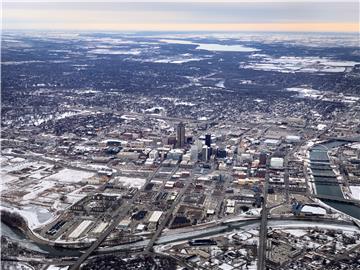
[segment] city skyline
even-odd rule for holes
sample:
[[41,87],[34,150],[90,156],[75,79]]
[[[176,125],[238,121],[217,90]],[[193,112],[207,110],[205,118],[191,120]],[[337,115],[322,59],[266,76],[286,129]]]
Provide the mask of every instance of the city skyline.
[[359,0],[229,0],[225,2],[218,0],[133,0],[3,0],[1,46],[1,119],[0,200],[1,270],[105,270],[109,269],[144,270],[206,269],[211,270],[359,270],[360,254],[360,61]]

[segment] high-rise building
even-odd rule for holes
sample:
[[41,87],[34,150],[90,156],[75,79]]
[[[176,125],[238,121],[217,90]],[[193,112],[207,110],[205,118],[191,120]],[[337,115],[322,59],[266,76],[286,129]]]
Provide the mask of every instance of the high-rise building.
[[205,137],[205,145],[209,147],[211,146],[211,135],[210,134],[206,134]]
[[210,151],[209,153],[210,148],[205,145],[204,145],[202,149],[202,160],[204,161],[208,161],[210,157]]
[[190,150],[191,160],[191,161],[196,162],[198,161],[198,147],[195,145],[193,145]]
[[185,143],[185,125],[181,122],[180,122],[177,127],[177,147],[180,148],[184,147]]
[[216,156],[219,158],[226,158],[227,154],[226,150],[224,149],[218,149],[216,153]]

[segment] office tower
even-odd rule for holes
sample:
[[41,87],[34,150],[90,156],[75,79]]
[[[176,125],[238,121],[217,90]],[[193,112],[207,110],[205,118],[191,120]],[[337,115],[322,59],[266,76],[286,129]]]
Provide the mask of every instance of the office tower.
[[205,145],[209,147],[211,146],[211,135],[210,134],[206,134],[205,137]]
[[219,158],[226,158],[227,154],[226,150],[224,149],[218,149],[216,153],[216,156]]
[[180,122],[177,127],[177,147],[180,148],[184,147],[185,143],[185,125],[181,122]]
[[196,162],[198,161],[198,147],[195,145],[194,144],[191,148],[190,153],[191,157],[191,161]]
[[209,152],[210,154],[209,150],[210,148],[205,145],[204,145],[202,149],[202,160],[204,161],[208,161],[210,157]]

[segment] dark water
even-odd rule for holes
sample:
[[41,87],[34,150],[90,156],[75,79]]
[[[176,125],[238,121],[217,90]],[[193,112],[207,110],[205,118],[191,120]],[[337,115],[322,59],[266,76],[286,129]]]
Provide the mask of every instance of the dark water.
[[1,235],[7,236],[9,238],[13,241],[17,243],[21,246],[25,248],[33,251],[40,252],[46,254],[50,254],[57,257],[77,256],[77,257],[81,255],[81,253],[77,250],[73,250],[61,248],[57,248],[50,246],[42,244],[38,244],[27,238],[27,236],[17,229],[9,227],[9,226],[2,222],[1,223]]
[[[1,221],[1,234],[10,238],[24,247],[38,252],[47,253],[57,257],[74,256],[79,256],[82,254],[77,250],[73,250],[48,246],[35,243],[27,238],[21,231],[10,227]],[[311,162],[315,162],[310,165],[317,169],[321,166],[321,170],[328,171],[332,171],[327,153],[331,149],[345,144],[348,142],[340,141],[333,141],[316,145],[311,149],[310,156]],[[338,197],[343,198],[343,196],[339,185],[330,185],[322,184],[326,181],[333,181],[333,177],[314,176],[315,183],[318,194]],[[339,202],[333,202],[325,200],[323,202],[334,208],[355,218],[360,219],[360,207],[358,206],[348,204]],[[249,224],[256,221],[249,221]],[[241,224],[243,227],[244,223]]]
[[[349,143],[345,141],[331,141],[316,145],[311,149],[310,154],[310,160],[312,164],[309,166],[319,175],[314,175],[315,184],[317,192],[320,195],[334,196],[335,197],[344,198],[339,185],[329,185],[323,183],[325,182],[331,182],[335,179],[331,177],[332,173],[332,169],[330,166],[330,162],[328,157],[327,152],[333,148]],[[323,202],[332,207],[355,218],[360,219],[360,207],[344,203],[325,200]],[[315,170],[321,167],[321,173],[319,170]],[[323,176],[328,175],[330,176]]]

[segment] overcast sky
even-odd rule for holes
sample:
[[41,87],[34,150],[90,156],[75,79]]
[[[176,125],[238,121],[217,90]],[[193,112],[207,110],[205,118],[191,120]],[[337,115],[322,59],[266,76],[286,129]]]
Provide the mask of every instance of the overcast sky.
[[17,1],[6,0],[3,4],[3,29],[59,30],[67,30],[144,31],[150,30],[155,31],[168,30],[181,31],[189,31],[193,30],[202,31],[250,31],[254,30],[261,31],[334,31],[359,32],[359,1],[291,0],[276,0],[248,1],[234,0],[226,2],[222,1],[196,1],[184,0],[180,2],[168,0],[160,0],[156,2],[146,1],[87,1],[79,0],[75,2],[69,0],[55,1],[44,0],[32,1],[27,0]]

